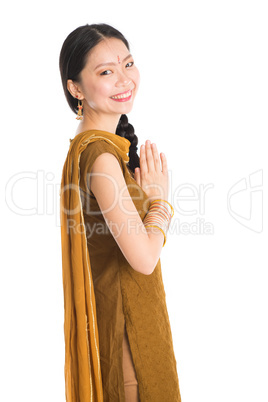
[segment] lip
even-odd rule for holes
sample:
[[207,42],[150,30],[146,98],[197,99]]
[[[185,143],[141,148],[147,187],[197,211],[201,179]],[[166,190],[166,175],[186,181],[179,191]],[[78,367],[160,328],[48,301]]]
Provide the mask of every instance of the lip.
[[[112,100],[119,102],[124,102],[129,101],[132,97],[132,90],[127,90],[127,91],[120,93],[117,94],[111,97]],[[126,95],[131,94],[128,96]]]

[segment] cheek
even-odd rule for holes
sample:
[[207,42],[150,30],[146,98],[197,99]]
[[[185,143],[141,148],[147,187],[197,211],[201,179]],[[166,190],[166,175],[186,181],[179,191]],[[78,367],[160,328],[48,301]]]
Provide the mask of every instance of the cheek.
[[111,96],[111,91],[114,85],[111,80],[106,79],[108,80],[102,79],[104,80],[98,80],[92,81],[94,80],[89,80],[83,83],[83,91],[87,99],[94,99],[96,100],[104,96]]
[[133,72],[132,79],[136,86],[136,89],[138,89],[140,81],[140,77],[139,70],[136,68]]
[[105,79],[99,82],[98,85],[96,85],[95,89],[97,93],[101,96],[101,95],[106,96],[111,96],[112,89],[114,88],[114,84],[113,80],[109,79]]

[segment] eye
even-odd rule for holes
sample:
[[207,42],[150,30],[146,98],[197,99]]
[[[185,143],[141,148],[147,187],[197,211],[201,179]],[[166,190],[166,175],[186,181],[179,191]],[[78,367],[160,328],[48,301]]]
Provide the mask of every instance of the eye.
[[100,75],[109,75],[111,72],[112,74],[111,70],[107,70],[103,71]]
[[134,61],[130,62],[129,61],[126,65],[127,68],[132,67],[134,65]]

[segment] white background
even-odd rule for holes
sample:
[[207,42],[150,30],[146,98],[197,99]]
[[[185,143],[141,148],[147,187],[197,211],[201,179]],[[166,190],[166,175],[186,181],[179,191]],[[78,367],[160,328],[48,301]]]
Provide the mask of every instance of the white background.
[[[1,316],[1,377],[0,400],[4,402],[15,401],[40,402],[47,401],[64,402],[64,352],[60,230],[58,217],[59,189],[62,168],[69,146],[69,138],[73,138],[77,123],[64,98],[58,67],[58,56],[65,37],[75,28],[86,23],[108,22],[123,32],[127,38],[141,75],[141,83],[135,106],[129,117],[142,144],[147,139],[156,142],[158,149],[167,154],[171,183],[171,200],[176,210],[173,220],[177,226],[169,235],[161,259],[182,397],[183,402],[267,402],[268,351],[267,306],[267,147],[265,143],[267,128],[268,59],[267,54],[267,13],[265,1],[136,1],[49,1],[43,2],[7,1],[1,11],[1,225],[2,238],[0,296]],[[183,195],[191,196],[188,201],[182,200]],[[202,197],[203,186],[208,189]]]

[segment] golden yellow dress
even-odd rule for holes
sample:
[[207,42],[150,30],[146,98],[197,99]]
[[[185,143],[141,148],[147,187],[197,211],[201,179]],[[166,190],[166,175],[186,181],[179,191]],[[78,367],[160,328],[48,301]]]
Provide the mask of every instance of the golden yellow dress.
[[[92,352],[99,347],[97,357],[100,361],[103,401],[108,402],[125,402],[122,362],[122,349],[124,326],[125,324],[138,382],[140,402],[181,402],[177,371],[169,319],[166,304],[166,298],[163,284],[160,259],[151,275],[144,275],[134,270],[125,258],[108,228],[94,196],[88,187],[88,175],[96,158],[101,154],[105,152],[111,153],[117,158],[133,201],[142,220],[145,216],[144,203],[148,198],[146,194],[136,182],[126,163],[130,142],[126,139],[111,133],[95,130],[91,130],[78,135],[84,140],[84,145],[79,151],[79,184],[85,231],[92,278],[94,290],[93,301],[96,307],[98,342]],[[97,397],[94,386],[88,401],[100,401],[102,396]],[[80,397],[69,397],[69,401],[86,402],[79,392]],[[71,369],[66,374],[66,379],[76,387],[75,380],[70,381]],[[75,373],[76,382],[83,375]],[[89,138],[95,136],[95,140],[91,142],[85,142]],[[89,338],[95,335],[89,331]],[[68,296],[65,290],[65,302]],[[66,357],[69,352],[66,348]]]

